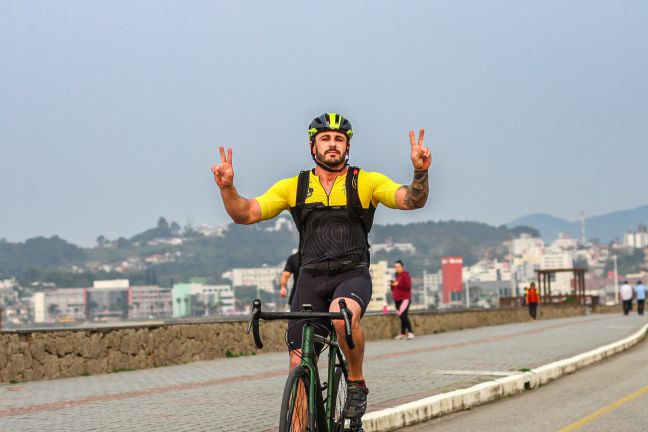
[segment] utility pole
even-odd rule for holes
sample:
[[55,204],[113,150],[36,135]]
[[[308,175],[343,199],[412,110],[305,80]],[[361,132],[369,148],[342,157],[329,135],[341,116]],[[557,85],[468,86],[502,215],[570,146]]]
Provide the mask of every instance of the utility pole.
[[426,270],[423,270],[423,277],[424,305],[424,309],[427,310],[428,308],[428,289],[427,274]]
[[618,275],[617,260],[617,256],[616,254],[612,256],[612,258],[614,262],[614,277],[615,297],[615,304],[619,304],[619,296]]
[[470,296],[469,289],[469,280],[467,279],[465,283],[466,304],[466,308],[469,309],[470,307],[470,299],[469,294]]

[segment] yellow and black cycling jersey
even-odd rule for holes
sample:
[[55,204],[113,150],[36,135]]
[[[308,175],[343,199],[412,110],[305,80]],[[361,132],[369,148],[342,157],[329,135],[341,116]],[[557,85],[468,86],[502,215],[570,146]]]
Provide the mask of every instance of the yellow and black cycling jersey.
[[[299,176],[288,178],[278,182],[262,195],[256,198],[261,208],[262,220],[271,219],[284,210],[290,211],[300,230],[300,250],[301,266],[306,267],[325,262],[361,263],[368,265],[369,259],[367,235],[373,220],[373,213],[379,203],[391,208],[396,208],[395,194],[400,185],[394,182],[383,174],[361,170],[357,171],[357,179],[351,178],[347,181],[347,174],[338,175],[328,195],[317,177],[311,169],[308,173],[308,184],[302,206],[297,204]],[[350,201],[361,204],[347,206],[347,191],[359,195]],[[357,181],[357,188],[349,189],[348,183],[353,185]],[[356,216],[357,211],[362,212],[361,216]]]
[[[358,193],[363,208],[376,207],[380,203],[390,208],[396,208],[395,195],[396,191],[401,185],[394,182],[386,176],[380,173],[360,170],[358,174]],[[262,220],[268,220],[278,215],[282,211],[295,207],[298,176],[293,176],[279,181],[272,186],[262,195],[255,198],[260,205],[262,213]],[[309,192],[305,200],[305,204],[320,203],[326,206],[346,206],[347,202],[345,185],[346,179],[346,173],[337,177],[329,195],[328,195],[317,177],[311,169],[309,179]]]

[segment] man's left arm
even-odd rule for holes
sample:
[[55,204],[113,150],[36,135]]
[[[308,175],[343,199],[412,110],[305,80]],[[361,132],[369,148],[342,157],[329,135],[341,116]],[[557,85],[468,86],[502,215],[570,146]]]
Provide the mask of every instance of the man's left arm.
[[402,186],[396,191],[395,198],[396,207],[403,210],[409,210],[418,209],[424,207],[429,193],[428,170],[431,164],[432,160],[431,152],[429,148],[424,146],[424,129],[420,129],[418,141],[415,139],[413,130],[409,133],[411,148],[411,158],[414,170],[414,175],[411,184],[407,186]]

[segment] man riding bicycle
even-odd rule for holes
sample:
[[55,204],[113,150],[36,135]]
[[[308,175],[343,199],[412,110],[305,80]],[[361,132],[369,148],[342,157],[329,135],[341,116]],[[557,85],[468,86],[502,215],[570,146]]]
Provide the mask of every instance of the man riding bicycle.
[[[423,145],[424,129],[419,130],[418,143],[412,130],[409,134],[411,155],[414,172],[412,183],[406,186],[397,184],[383,174],[361,170],[348,164],[350,145],[353,132],[350,122],[338,113],[326,113],[312,120],[308,131],[310,152],[316,166],[294,177],[281,180],[268,189],[263,195],[250,199],[240,196],[233,185],[232,149],[220,148],[221,163],[212,166],[212,171],[226,210],[236,224],[250,224],[276,217],[283,209],[290,212],[300,233],[299,251],[301,272],[290,311],[300,311],[303,304],[311,304],[314,311],[339,312],[337,299],[344,298],[349,309],[353,313],[352,326],[355,349],[349,348],[344,337],[344,322],[325,320],[318,324],[316,332],[325,336],[326,329],[334,327],[349,368],[347,396],[344,412],[346,418],[359,420],[366,411],[368,391],[363,373],[364,337],[360,321],[371,299],[372,287],[369,269],[369,250],[368,237],[376,207],[380,203],[390,208],[409,210],[423,208],[428,196],[428,170],[432,160],[430,150]],[[288,338],[291,368],[300,364],[302,323],[294,321],[289,323]]]

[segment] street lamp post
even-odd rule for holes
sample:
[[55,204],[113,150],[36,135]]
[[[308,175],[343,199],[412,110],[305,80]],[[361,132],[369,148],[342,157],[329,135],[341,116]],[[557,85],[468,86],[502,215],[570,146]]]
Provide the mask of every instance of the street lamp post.
[[615,297],[615,304],[619,304],[619,291],[618,280],[618,276],[617,271],[618,273],[617,262],[617,256],[616,254],[612,256],[612,258],[614,262],[614,277]]

